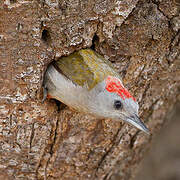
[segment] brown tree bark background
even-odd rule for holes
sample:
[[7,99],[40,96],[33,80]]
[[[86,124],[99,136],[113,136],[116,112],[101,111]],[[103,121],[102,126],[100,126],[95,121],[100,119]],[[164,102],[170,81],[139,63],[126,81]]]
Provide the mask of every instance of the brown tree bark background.
[[[30,0],[0,0],[0,7],[0,179],[129,179],[134,177],[138,166],[151,143],[151,140],[165,122],[166,117],[180,97],[180,62],[179,55],[180,23],[179,8],[180,4],[179,0],[138,0]],[[50,62],[79,49],[89,47],[94,49],[112,62],[121,75],[127,88],[134,94],[140,105],[140,114],[153,135],[149,136],[122,122],[115,122],[109,119],[100,120],[80,113],[74,112],[67,107],[59,110],[54,100],[41,103],[41,86],[45,69]]]
[[179,180],[180,178],[180,173],[179,169],[180,165],[180,143],[179,138],[180,116],[180,101],[175,107],[168,117],[164,125],[157,137],[153,139],[150,152],[148,152],[148,156],[145,156],[145,157],[139,168],[139,171],[135,179],[136,180]]

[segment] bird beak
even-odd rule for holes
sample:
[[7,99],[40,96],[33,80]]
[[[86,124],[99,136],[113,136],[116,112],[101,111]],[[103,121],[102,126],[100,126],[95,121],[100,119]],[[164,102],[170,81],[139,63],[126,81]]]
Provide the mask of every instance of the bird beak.
[[135,116],[127,117],[126,121],[130,124],[133,125],[134,125],[134,126],[148,134],[150,134],[149,130],[145,125],[140,119],[137,115],[133,115]]

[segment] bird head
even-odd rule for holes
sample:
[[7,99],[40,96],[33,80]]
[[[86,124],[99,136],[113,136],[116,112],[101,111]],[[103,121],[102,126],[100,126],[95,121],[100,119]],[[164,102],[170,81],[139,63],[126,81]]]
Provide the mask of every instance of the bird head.
[[117,78],[112,76],[108,76],[105,80],[98,85],[97,86],[94,93],[96,94],[95,98],[93,100],[93,106],[94,106],[93,110],[97,112],[93,112],[100,116],[117,120],[122,120],[132,125],[148,134],[149,134],[149,130],[148,129],[145,125],[140,119],[138,115],[138,112],[139,106],[136,100],[128,91],[123,85],[120,79]]

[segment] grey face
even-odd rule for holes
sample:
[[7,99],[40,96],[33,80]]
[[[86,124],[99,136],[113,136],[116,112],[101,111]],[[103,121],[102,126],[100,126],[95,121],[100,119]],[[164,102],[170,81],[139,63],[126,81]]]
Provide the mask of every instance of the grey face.
[[133,115],[134,114],[138,115],[138,108],[139,108],[138,104],[131,99],[126,99],[124,100],[119,96],[115,93],[111,93],[106,90],[105,90],[101,92],[100,92],[97,97],[98,102],[99,106],[100,110],[101,108],[101,113],[106,116],[113,119],[118,119],[120,118],[124,120],[126,118],[124,117],[129,117]]
[[138,111],[139,107],[138,103],[131,98],[127,98],[124,100],[118,95],[115,93],[108,92],[105,88],[105,84],[101,84],[101,91],[99,86],[98,90],[99,91],[95,93],[97,94],[94,100],[94,110],[96,111],[95,113],[102,117],[109,118],[117,120],[123,120],[133,125],[143,131],[147,133],[149,133],[148,129],[147,128],[141,121],[138,116]]

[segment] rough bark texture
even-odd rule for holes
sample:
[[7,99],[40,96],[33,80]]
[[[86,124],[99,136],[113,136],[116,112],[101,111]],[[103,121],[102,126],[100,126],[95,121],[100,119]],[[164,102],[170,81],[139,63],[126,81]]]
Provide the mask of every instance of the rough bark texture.
[[[180,75],[179,44],[180,32],[179,0],[157,0],[151,1],[143,0],[37,0],[0,0],[0,7],[0,170],[0,179],[7,179],[129,179],[133,177],[139,164],[150,144],[152,138],[159,130],[175,103],[179,99]],[[151,131],[152,135],[148,136],[134,128],[122,122],[115,122],[109,119],[100,120],[80,113],[74,112],[67,107],[59,110],[54,100],[41,103],[41,88],[44,72],[48,64],[59,57],[69,54],[76,50],[90,46],[112,62],[121,75],[126,85],[135,96],[140,104],[140,115]]]
[[136,180],[179,180],[180,178],[180,173],[179,169],[180,165],[180,144],[179,138],[180,116],[180,101],[179,101],[167,119],[165,124],[156,138],[153,139],[151,149],[149,153],[148,151],[148,156],[145,156],[145,157],[142,162],[140,168],[141,169],[138,173],[135,179]]

